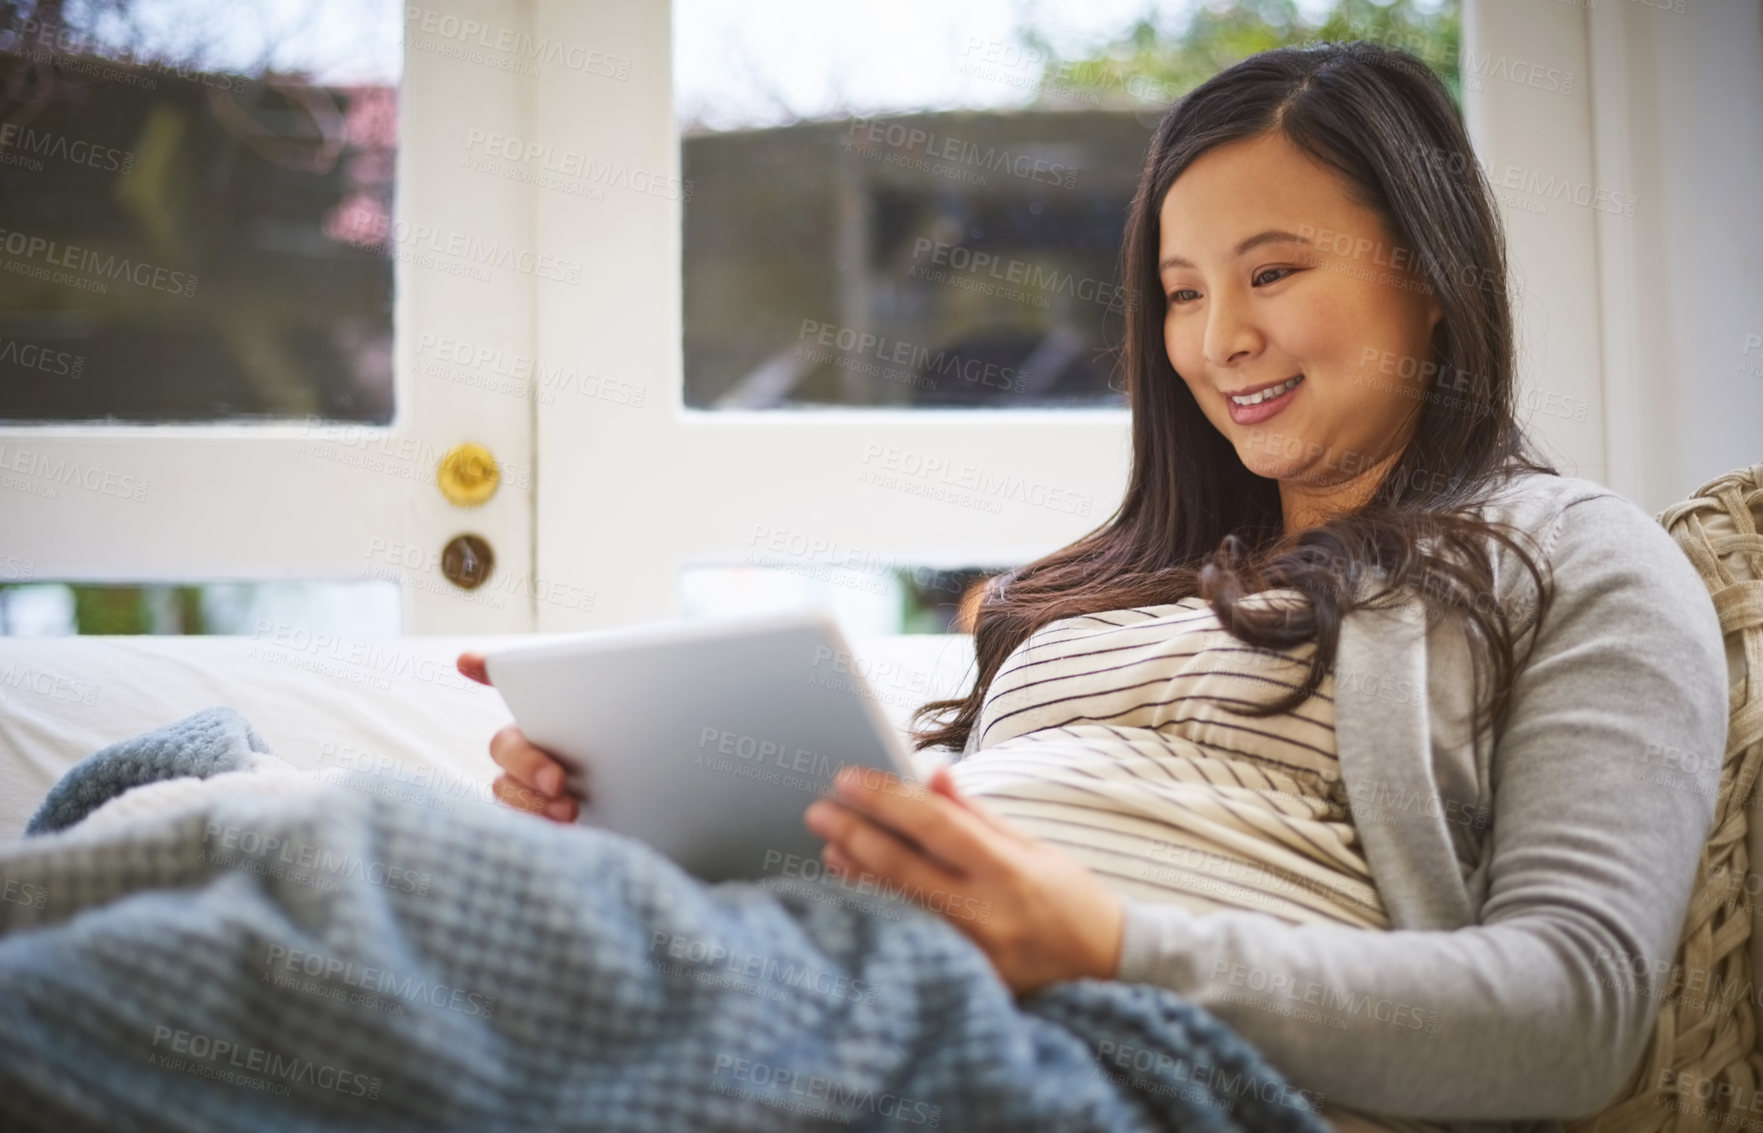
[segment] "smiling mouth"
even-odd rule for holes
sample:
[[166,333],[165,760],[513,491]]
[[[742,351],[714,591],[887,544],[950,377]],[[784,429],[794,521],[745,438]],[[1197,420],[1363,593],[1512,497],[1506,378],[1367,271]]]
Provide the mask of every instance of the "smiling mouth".
[[1232,404],[1243,407],[1250,407],[1283,395],[1304,381],[1304,375],[1300,374],[1285,381],[1249,394],[1227,396]]

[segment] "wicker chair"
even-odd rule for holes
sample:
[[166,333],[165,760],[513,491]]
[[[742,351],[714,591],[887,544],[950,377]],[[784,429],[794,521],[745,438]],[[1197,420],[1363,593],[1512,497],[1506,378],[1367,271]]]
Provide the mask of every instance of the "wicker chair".
[[1685,551],[1709,587],[1728,646],[1731,715],[1714,824],[1700,859],[1679,948],[1662,998],[1652,1041],[1618,1100],[1596,1116],[1568,1126],[1575,1131],[1671,1133],[1763,1127],[1763,1104],[1755,1096],[1763,1084],[1763,1054],[1757,1043],[1753,917],[1763,914],[1763,899],[1746,899],[1759,888],[1751,879],[1750,807],[1763,756],[1763,533],[1763,463],[1721,475],[1656,517]]

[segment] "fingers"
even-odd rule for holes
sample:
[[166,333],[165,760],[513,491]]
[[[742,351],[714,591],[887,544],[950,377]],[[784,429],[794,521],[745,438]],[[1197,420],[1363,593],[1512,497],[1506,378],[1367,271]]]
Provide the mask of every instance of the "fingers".
[[516,724],[510,723],[495,733],[490,742],[490,752],[494,761],[521,783],[547,797],[558,796],[564,792],[566,777],[565,769],[542,750],[529,742]]
[[541,813],[545,804],[549,801],[545,796],[540,795],[506,774],[502,774],[492,783],[492,791],[495,797],[508,806],[535,814]]
[[460,653],[456,661],[456,666],[461,674],[472,680],[485,685],[490,684],[483,654],[475,652],[468,651]]
[[892,775],[864,768],[844,768],[835,779],[836,799],[921,844],[930,855],[964,872],[992,867],[998,858],[995,843],[999,831],[973,810],[917,782],[904,781]]
[[823,847],[822,860],[832,872],[840,874],[852,874],[860,872],[846,855],[830,842]]
[[548,754],[528,741],[517,725],[510,723],[498,731],[490,741],[491,758],[508,772],[493,783],[495,797],[514,807],[563,823],[575,822],[580,812],[580,801],[567,793],[566,770]]
[[579,813],[579,805],[574,798],[567,796],[548,798],[538,794],[508,775],[502,775],[492,785],[492,790],[496,798],[509,806],[562,823],[573,823]]
[[962,879],[929,859],[895,835],[850,809],[822,799],[809,808],[809,826],[829,841],[824,856],[830,864],[847,872],[867,872],[886,879],[893,884],[928,893],[951,893]]

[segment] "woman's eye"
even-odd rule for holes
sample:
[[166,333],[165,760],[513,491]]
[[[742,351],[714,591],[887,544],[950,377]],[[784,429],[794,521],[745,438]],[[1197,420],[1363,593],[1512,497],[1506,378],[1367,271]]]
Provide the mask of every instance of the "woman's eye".
[[1277,275],[1278,278],[1267,282],[1277,282],[1279,278],[1283,278],[1291,273],[1295,269],[1285,268],[1275,268],[1273,269],[1267,269],[1255,276],[1255,281],[1258,286],[1268,275]]
[[1168,295],[1168,301],[1172,304],[1192,301],[1191,298],[1183,298],[1197,296],[1198,293],[1192,289],[1178,289]]

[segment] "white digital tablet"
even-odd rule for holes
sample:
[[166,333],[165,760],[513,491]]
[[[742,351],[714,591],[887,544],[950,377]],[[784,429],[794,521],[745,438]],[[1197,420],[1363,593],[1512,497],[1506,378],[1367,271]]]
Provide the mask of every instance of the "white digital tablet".
[[544,642],[486,651],[486,671],[528,739],[564,763],[577,794],[586,798],[579,821],[641,839],[705,881],[753,880],[817,870],[823,841],[804,826],[803,811],[816,797],[829,794],[834,773],[850,764],[916,779],[906,743],[880,709],[833,618],[821,608],[796,612],[695,622],[668,622],[547,638]]

